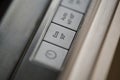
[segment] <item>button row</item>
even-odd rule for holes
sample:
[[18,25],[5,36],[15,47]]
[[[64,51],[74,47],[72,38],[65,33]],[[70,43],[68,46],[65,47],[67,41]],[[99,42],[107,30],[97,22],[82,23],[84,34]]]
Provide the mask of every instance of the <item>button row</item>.
[[[49,27],[38,51],[34,58],[34,61],[38,62],[48,67],[50,67],[54,69],[59,70],[61,67],[67,54],[68,50],[70,47],[72,41],[74,37],[80,23],[82,19],[83,15],[84,14],[81,14],[84,13],[85,13],[87,7],[90,0],[63,0],[56,13],[52,21],[52,22]],[[81,12],[83,12],[81,13],[78,13]],[[77,10],[75,11],[73,10]],[[77,13],[76,11],[77,11],[78,11]],[[72,9],[69,9],[70,8]]]

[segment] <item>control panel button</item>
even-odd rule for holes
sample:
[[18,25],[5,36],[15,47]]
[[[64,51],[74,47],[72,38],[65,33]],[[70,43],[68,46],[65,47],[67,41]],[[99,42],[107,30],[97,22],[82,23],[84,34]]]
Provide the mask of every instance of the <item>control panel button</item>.
[[74,30],[78,30],[77,29],[82,19],[82,17],[83,15],[74,11],[68,9],[63,7],[59,7],[59,8],[53,20],[53,22],[54,22],[61,25],[65,27],[67,27]]
[[88,5],[90,2],[90,0],[63,0],[62,3],[62,5],[72,9],[76,10],[80,12],[85,13],[86,10]]
[[65,58],[68,51],[65,49],[63,49],[54,45],[51,44],[44,41],[43,41],[38,51],[34,57],[34,59],[33,60],[48,67],[58,70],[60,70],[61,67],[63,63]]
[[75,33],[75,32],[66,28],[60,26],[53,23],[52,22],[45,36],[44,40],[45,40],[54,44],[58,45],[67,49],[69,49],[71,43],[74,37]]

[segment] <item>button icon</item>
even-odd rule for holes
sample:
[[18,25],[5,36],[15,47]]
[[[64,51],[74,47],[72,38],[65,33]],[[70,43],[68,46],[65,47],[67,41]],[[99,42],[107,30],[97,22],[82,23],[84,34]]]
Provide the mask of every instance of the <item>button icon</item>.
[[62,32],[60,38],[60,39],[64,40],[65,38],[65,36]]
[[59,31],[55,31],[55,34],[51,36],[54,36],[52,37],[57,38],[59,33]]
[[67,23],[70,24],[72,24],[72,20],[74,20],[74,14],[71,13]]
[[73,17],[75,17],[73,13],[69,14],[67,13],[63,13],[61,20],[65,21],[66,20],[68,24],[71,24],[73,19],[75,18]]
[[57,56],[56,52],[52,50],[47,50],[45,56],[50,59],[55,59]]
[[68,15],[68,13],[63,13],[63,15],[61,19],[64,21],[67,17]]

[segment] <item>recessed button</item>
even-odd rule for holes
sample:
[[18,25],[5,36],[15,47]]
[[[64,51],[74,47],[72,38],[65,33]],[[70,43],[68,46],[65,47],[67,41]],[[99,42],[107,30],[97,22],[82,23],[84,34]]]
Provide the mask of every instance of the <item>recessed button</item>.
[[52,22],[45,36],[44,40],[45,40],[52,43],[60,46],[65,48],[69,49],[71,43],[74,37],[75,33],[75,32],[66,28],[60,26],[53,23]]
[[41,64],[47,66],[45,67],[52,68],[57,70],[61,70],[60,69],[63,63],[67,53],[67,50],[61,48],[51,44],[44,41],[43,41],[40,47],[33,60]]
[[91,0],[64,0],[62,1],[62,5],[63,5],[72,9],[76,10],[80,12],[85,13],[85,12],[90,1]]
[[74,11],[68,9],[63,7],[59,7],[59,8],[53,20],[53,22],[55,22],[56,23],[64,26],[74,30],[78,30],[77,29],[82,19],[82,17],[83,15]]

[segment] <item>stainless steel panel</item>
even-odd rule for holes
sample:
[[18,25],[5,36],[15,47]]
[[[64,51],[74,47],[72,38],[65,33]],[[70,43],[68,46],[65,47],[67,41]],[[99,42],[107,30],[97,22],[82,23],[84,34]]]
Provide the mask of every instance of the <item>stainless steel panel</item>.
[[0,25],[0,80],[7,80],[9,77],[13,69],[17,63],[17,62],[23,51],[28,41],[28,40],[33,32],[33,31],[36,27],[35,28],[37,20],[38,22],[38,17],[40,21],[41,20],[43,16],[47,6],[50,1],[51,0],[14,0],[2,22]]

